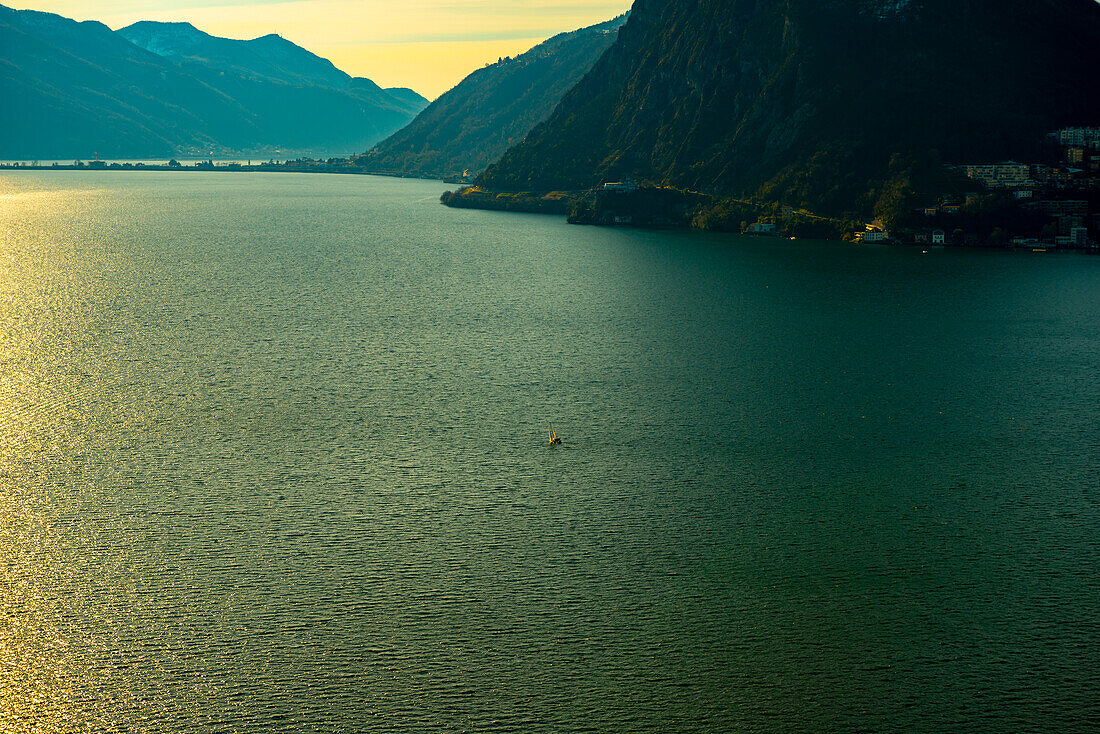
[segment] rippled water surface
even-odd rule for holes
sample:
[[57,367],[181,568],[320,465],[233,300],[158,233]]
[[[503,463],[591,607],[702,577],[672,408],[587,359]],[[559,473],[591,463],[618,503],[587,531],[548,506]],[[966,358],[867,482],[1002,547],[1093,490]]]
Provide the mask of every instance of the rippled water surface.
[[[444,209],[437,202],[443,184],[362,177],[220,173],[11,172],[0,174],[0,724],[2,732],[554,732],[1089,731],[1100,719],[1100,427],[1100,257],[888,248],[566,226],[556,218]],[[565,445],[546,446],[551,420]]]

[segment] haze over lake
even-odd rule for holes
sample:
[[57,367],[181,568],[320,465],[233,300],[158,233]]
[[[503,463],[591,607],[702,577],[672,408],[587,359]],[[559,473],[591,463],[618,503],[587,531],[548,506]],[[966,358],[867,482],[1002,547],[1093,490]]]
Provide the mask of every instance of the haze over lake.
[[[507,732],[1087,731],[1100,718],[1099,552],[1100,258],[1091,255],[884,247],[567,225],[558,218],[442,208],[439,182],[344,176],[282,174],[0,171],[0,542],[0,729],[15,731],[242,732],[476,731]],[[550,421],[565,444],[546,446]]]

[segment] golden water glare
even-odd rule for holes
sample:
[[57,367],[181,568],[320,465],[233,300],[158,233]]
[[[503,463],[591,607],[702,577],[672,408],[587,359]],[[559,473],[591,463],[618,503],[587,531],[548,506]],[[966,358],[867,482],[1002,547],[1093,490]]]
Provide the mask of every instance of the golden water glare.
[[[93,315],[84,310],[95,298],[88,290],[81,260],[73,256],[72,241],[81,238],[82,213],[102,203],[96,192],[16,191],[9,180],[7,190],[0,190],[0,550],[4,558],[0,571],[0,730],[6,732],[59,732],[108,730],[112,699],[128,689],[124,673],[95,664],[110,647],[106,610],[92,608],[89,595],[75,583],[87,567],[106,561],[92,545],[94,536],[74,524],[72,508],[80,496],[79,482],[87,481],[86,464],[100,428],[95,415],[85,413],[79,393],[90,386],[75,373],[87,367],[68,363],[78,336]],[[65,241],[48,238],[34,227],[43,218],[70,222]]]

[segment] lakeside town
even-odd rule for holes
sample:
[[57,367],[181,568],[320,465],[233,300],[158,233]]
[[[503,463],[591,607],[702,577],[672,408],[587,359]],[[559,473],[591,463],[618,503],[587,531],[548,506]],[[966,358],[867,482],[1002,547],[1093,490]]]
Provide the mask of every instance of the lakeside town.
[[862,230],[851,233],[850,240],[866,243],[895,243],[940,246],[953,245],[1028,248],[1036,250],[1067,249],[1100,252],[1100,127],[1071,127],[1052,132],[1047,138],[1054,160],[1039,162],[1008,161],[992,164],[968,164],[949,166],[950,170],[973,184],[973,190],[958,194],[936,195],[889,227],[879,221],[867,223]]

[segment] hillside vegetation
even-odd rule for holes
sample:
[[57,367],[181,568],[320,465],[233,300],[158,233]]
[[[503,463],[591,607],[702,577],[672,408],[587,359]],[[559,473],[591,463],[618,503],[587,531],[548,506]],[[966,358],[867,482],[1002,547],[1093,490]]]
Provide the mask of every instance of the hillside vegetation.
[[1096,70],[1100,68],[1100,8],[1094,0],[799,0],[638,0],[613,46],[566,96],[550,117],[476,180],[482,190],[521,191],[585,190],[602,182],[628,178],[712,194],[778,202],[836,215],[851,211],[882,212],[898,205],[899,196],[928,178],[941,177],[941,162],[977,162],[1031,156],[1048,131],[1067,125],[1100,123]]

